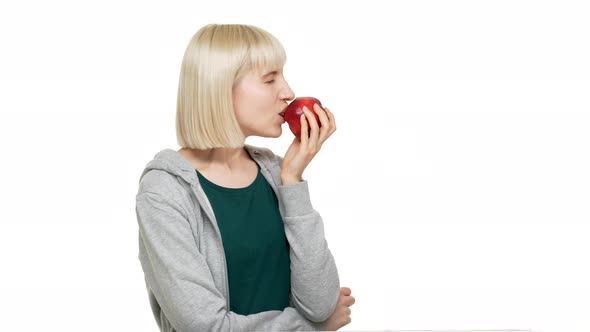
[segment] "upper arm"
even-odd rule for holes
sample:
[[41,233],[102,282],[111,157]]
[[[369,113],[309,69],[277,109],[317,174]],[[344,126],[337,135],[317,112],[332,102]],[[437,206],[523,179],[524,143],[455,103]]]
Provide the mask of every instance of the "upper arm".
[[190,330],[196,327],[203,329],[212,329],[224,320],[226,308],[226,300],[220,291],[216,288],[211,272],[205,259],[200,253],[196,244],[185,210],[170,198],[153,192],[145,192],[137,196],[136,209],[140,235],[140,261],[147,281],[164,314],[178,330]]

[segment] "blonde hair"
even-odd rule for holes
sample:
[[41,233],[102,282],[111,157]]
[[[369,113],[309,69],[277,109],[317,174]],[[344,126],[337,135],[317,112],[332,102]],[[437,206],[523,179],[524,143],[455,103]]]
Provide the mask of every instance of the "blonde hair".
[[179,146],[194,149],[207,149],[220,147],[243,148],[245,139],[235,116],[233,105],[233,89],[243,76],[252,69],[275,68],[282,68],[286,61],[286,54],[280,42],[268,32],[255,26],[234,24],[209,24],[198,30],[188,44],[182,62],[178,89],[176,123],[177,142]]

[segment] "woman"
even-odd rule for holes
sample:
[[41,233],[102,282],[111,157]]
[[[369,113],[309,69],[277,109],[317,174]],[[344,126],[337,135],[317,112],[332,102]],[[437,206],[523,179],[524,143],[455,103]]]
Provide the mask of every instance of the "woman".
[[276,38],[260,28],[246,25],[212,25],[201,28],[190,41],[183,58],[178,92],[176,126],[180,151],[168,149],[159,152],[147,165],[141,176],[136,204],[139,227],[139,257],[144,273],[152,310],[161,331],[336,330],[350,322],[350,306],[355,302],[349,288],[340,288],[336,265],[325,240],[322,219],[311,205],[307,182],[301,177],[304,170],[336,128],[333,113],[314,105],[322,124],[320,129],[309,109],[301,116],[302,136],[294,139],[283,159],[267,149],[244,144],[247,136],[280,137],[284,120],[280,114],[294,95],[283,76],[283,68],[286,58],[283,48]]

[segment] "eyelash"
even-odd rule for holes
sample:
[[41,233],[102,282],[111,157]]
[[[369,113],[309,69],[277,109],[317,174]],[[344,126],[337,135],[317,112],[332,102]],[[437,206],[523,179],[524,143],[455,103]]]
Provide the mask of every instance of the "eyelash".
[[272,83],[276,80],[272,80],[267,82],[265,83]]

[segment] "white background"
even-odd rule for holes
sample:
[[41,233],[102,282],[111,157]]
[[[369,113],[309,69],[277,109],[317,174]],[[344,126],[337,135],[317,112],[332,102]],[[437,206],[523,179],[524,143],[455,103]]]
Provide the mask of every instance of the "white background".
[[[139,177],[145,164],[162,148],[177,149],[174,124],[178,75],[185,46],[198,28],[209,23],[247,23],[266,29],[282,41],[288,55],[285,74],[297,96],[316,96],[335,113],[338,129],[303,175],[309,181],[313,204],[324,219],[327,239],[338,266],[342,285],[350,287],[357,299],[350,324],[343,330],[444,329],[532,329],[542,331],[590,331],[589,240],[590,198],[590,6],[580,1],[478,1],[318,2],[300,1],[287,3],[276,1],[69,1],[6,1],[0,5],[0,140],[2,156],[0,180],[2,199],[0,236],[2,331],[157,331],[148,302],[138,258],[135,198]],[[292,137],[285,124],[281,139],[248,138],[247,143],[266,146],[282,156]]]

